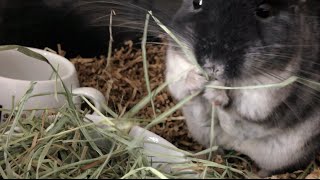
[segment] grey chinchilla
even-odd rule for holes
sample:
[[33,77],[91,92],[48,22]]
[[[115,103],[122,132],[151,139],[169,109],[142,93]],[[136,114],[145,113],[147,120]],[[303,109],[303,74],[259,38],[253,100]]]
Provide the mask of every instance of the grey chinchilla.
[[203,93],[184,106],[183,110],[190,132],[197,141],[206,146],[210,146],[211,118],[212,105],[216,106],[215,137],[216,144],[226,149],[235,150],[247,155],[254,160],[261,169],[260,175],[265,176],[275,173],[292,170],[306,166],[314,157],[320,146],[320,92],[315,86],[299,81],[281,88],[226,90],[207,88],[208,85],[235,87],[255,86],[280,83],[292,77],[296,77],[308,82],[319,82],[320,58],[319,50],[320,34],[320,2],[316,0],[192,0],[184,0],[171,25],[173,31],[186,49],[192,54],[209,78],[206,78],[196,65],[194,65],[173,40],[170,44],[167,59],[167,66],[166,75],[167,81],[181,77],[169,86],[170,92],[176,99],[181,100],[196,91],[203,90]]

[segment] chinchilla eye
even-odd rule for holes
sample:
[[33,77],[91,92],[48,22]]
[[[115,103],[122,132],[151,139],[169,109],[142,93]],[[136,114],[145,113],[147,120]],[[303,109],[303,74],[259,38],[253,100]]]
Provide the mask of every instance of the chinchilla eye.
[[201,9],[203,4],[203,0],[193,0],[193,6],[195,10]]
[[268,4],[262,4],[257,8],[255,13],[257,17],[264,19],[266,19],[272,16],[272,6]]

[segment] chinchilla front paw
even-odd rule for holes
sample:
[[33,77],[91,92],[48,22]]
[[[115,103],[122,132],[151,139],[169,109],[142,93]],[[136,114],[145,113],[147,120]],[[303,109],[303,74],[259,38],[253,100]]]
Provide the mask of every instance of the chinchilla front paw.
[[[207,87],[203,96],[210,102],[214,105],[217,106],[224,107],[228,105],[230,101],[230,100],[225,90],[216,89],[208,87],[208,89]],[[210,87],[210,85],[215,86],[223,86],[223,84],[221,82],[217,81],[213,81],[208,84]]]

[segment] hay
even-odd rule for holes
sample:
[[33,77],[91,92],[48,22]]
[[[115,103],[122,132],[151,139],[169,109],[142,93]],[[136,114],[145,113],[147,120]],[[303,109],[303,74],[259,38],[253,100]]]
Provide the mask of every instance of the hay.
[[[133,42],[127,42],[127,47],[120,50],[116,50],[108,68],[104,69],[106,62],[104,58],[92,60],[77,58],[72,60],[80,72],[79,76],[83,86],[85,79],[92,79],[88,86],[95,87],[104,91],[109,103],[109,125],[115,124],[114,128],[101,128],[95,124],[84,121],[84,116],[90,111],[95,111],[89,101],[85,101],[87,105],[81,110],[77,110],[71,100],[72,94],[66,90],[65,95],[69,101],[66,105],[57,111],[47,110],[42,117],[35,117],[33,113],[25,118],[21,116],[24,104],[30,97],[32,86],[18,107],[14,108],[5,122],[0,124],[0,173],[3,178],[97,178],[109,179],[114,178],[161,178],[170,177],[174,178],[185,177],[186,173],[178,174],[164,174],[161,168],[153,169],[147,159],[147,154],[128,134],[128,127],[133,122],[148,125],[154,114],[152,108],[147,106],[131,118],[126,114],[127,110],[136,106],[148,93],[141,80],[143,65],[141,50],[133,49]],[[157,106],[157,118],[168,120],[170,135],[177,134],[185,139],[187,130],[182,131],[173,124],[178,121],[180,128],[185,128],[181,112],[173,113],[172,106],[179,108],[165,90],[155,97],[155,101],[165,105],[165,107]],[[226,171],[233,177],[244,176],[242,172],[231,167],[213,162],[195,158],[197,154],[187,153],[193,163],[176,166],[182,169],[193,169],[200,174],[206,167],[211,174],[207,177],[227,177]],[[160,59],[156,54],[165,52],[165,47],[148,45],[148,53],[154,54],[149,63],[149,68],[162,73],[164,66],[162,61],[164,56]],[[154,72],[150,71],[150,86],[152,90],[157,89],[157,85],[164,82],[163,77]],[[152,129],[162,133],[163,125],[157,125]],[[32,53],[22,47],[18,47],[24,53],[34,57]],[[101,79],[115,82],[113,83],[101,83]],[[197,153],[201,155],[207,154],[213,150]],[[81,70],[79,64],[85,65],[85,71]],[[111,79],[106,79],[101,76],[102,72]],[[99,68],[94,70],[90,64]],[[80,73],[87,73],[85,77]],[[192,145],[186,143],[190,149]],[[136,71],[131,70],[136,66]],[[36,54],[37,58],[43,59]],[[186,142],[191,142],[187,138]]]

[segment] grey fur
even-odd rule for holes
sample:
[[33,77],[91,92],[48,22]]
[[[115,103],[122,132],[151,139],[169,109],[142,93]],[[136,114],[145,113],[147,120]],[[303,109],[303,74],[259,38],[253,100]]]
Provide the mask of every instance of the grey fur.
[[[167,57],[167,67],[166,76],[168,81],[182,73],[186,74],[169,86],[170,91],[175,98],[180,100],[197,90],[204,90],[204,86],[210,84],[232,86],[246,86],[279,83],[292,76],[296,76],[317,82],[320,80],[319,32],[320,28],[318,15],[319,11],[319,2],[315,1],[281,0],[245,0],[204,0],[202,9],[193,9],[193,0],[185,0],[180,10],[176,15],[172,25],[175,32],[184,32],[177,35],[189,50],[193,52],[199,63],[210,74],[210,80],[206,79],[194,65],[176,47],[172,41]],[[235,90],[231,91],[206,89],[202,95],[194,99],[183,108],[187,123],[191,133],[196,140],[207,147],[210,143],[211,109],[213,104],[217,105],[217,118],[215,124],[215,135],[216,143],[226,149],[233,149],[241,152],[252,158],[262,169],[261,174],[266,175],[273,172],[295,169],[308,164],[320,147],[320,115],[319,91],[301,83],[296,83],[284,88],[280,88],[253,90]],[[274,11],[273,17],[262,19],[255,16],[256,9],[262,4],[270,4]]]

